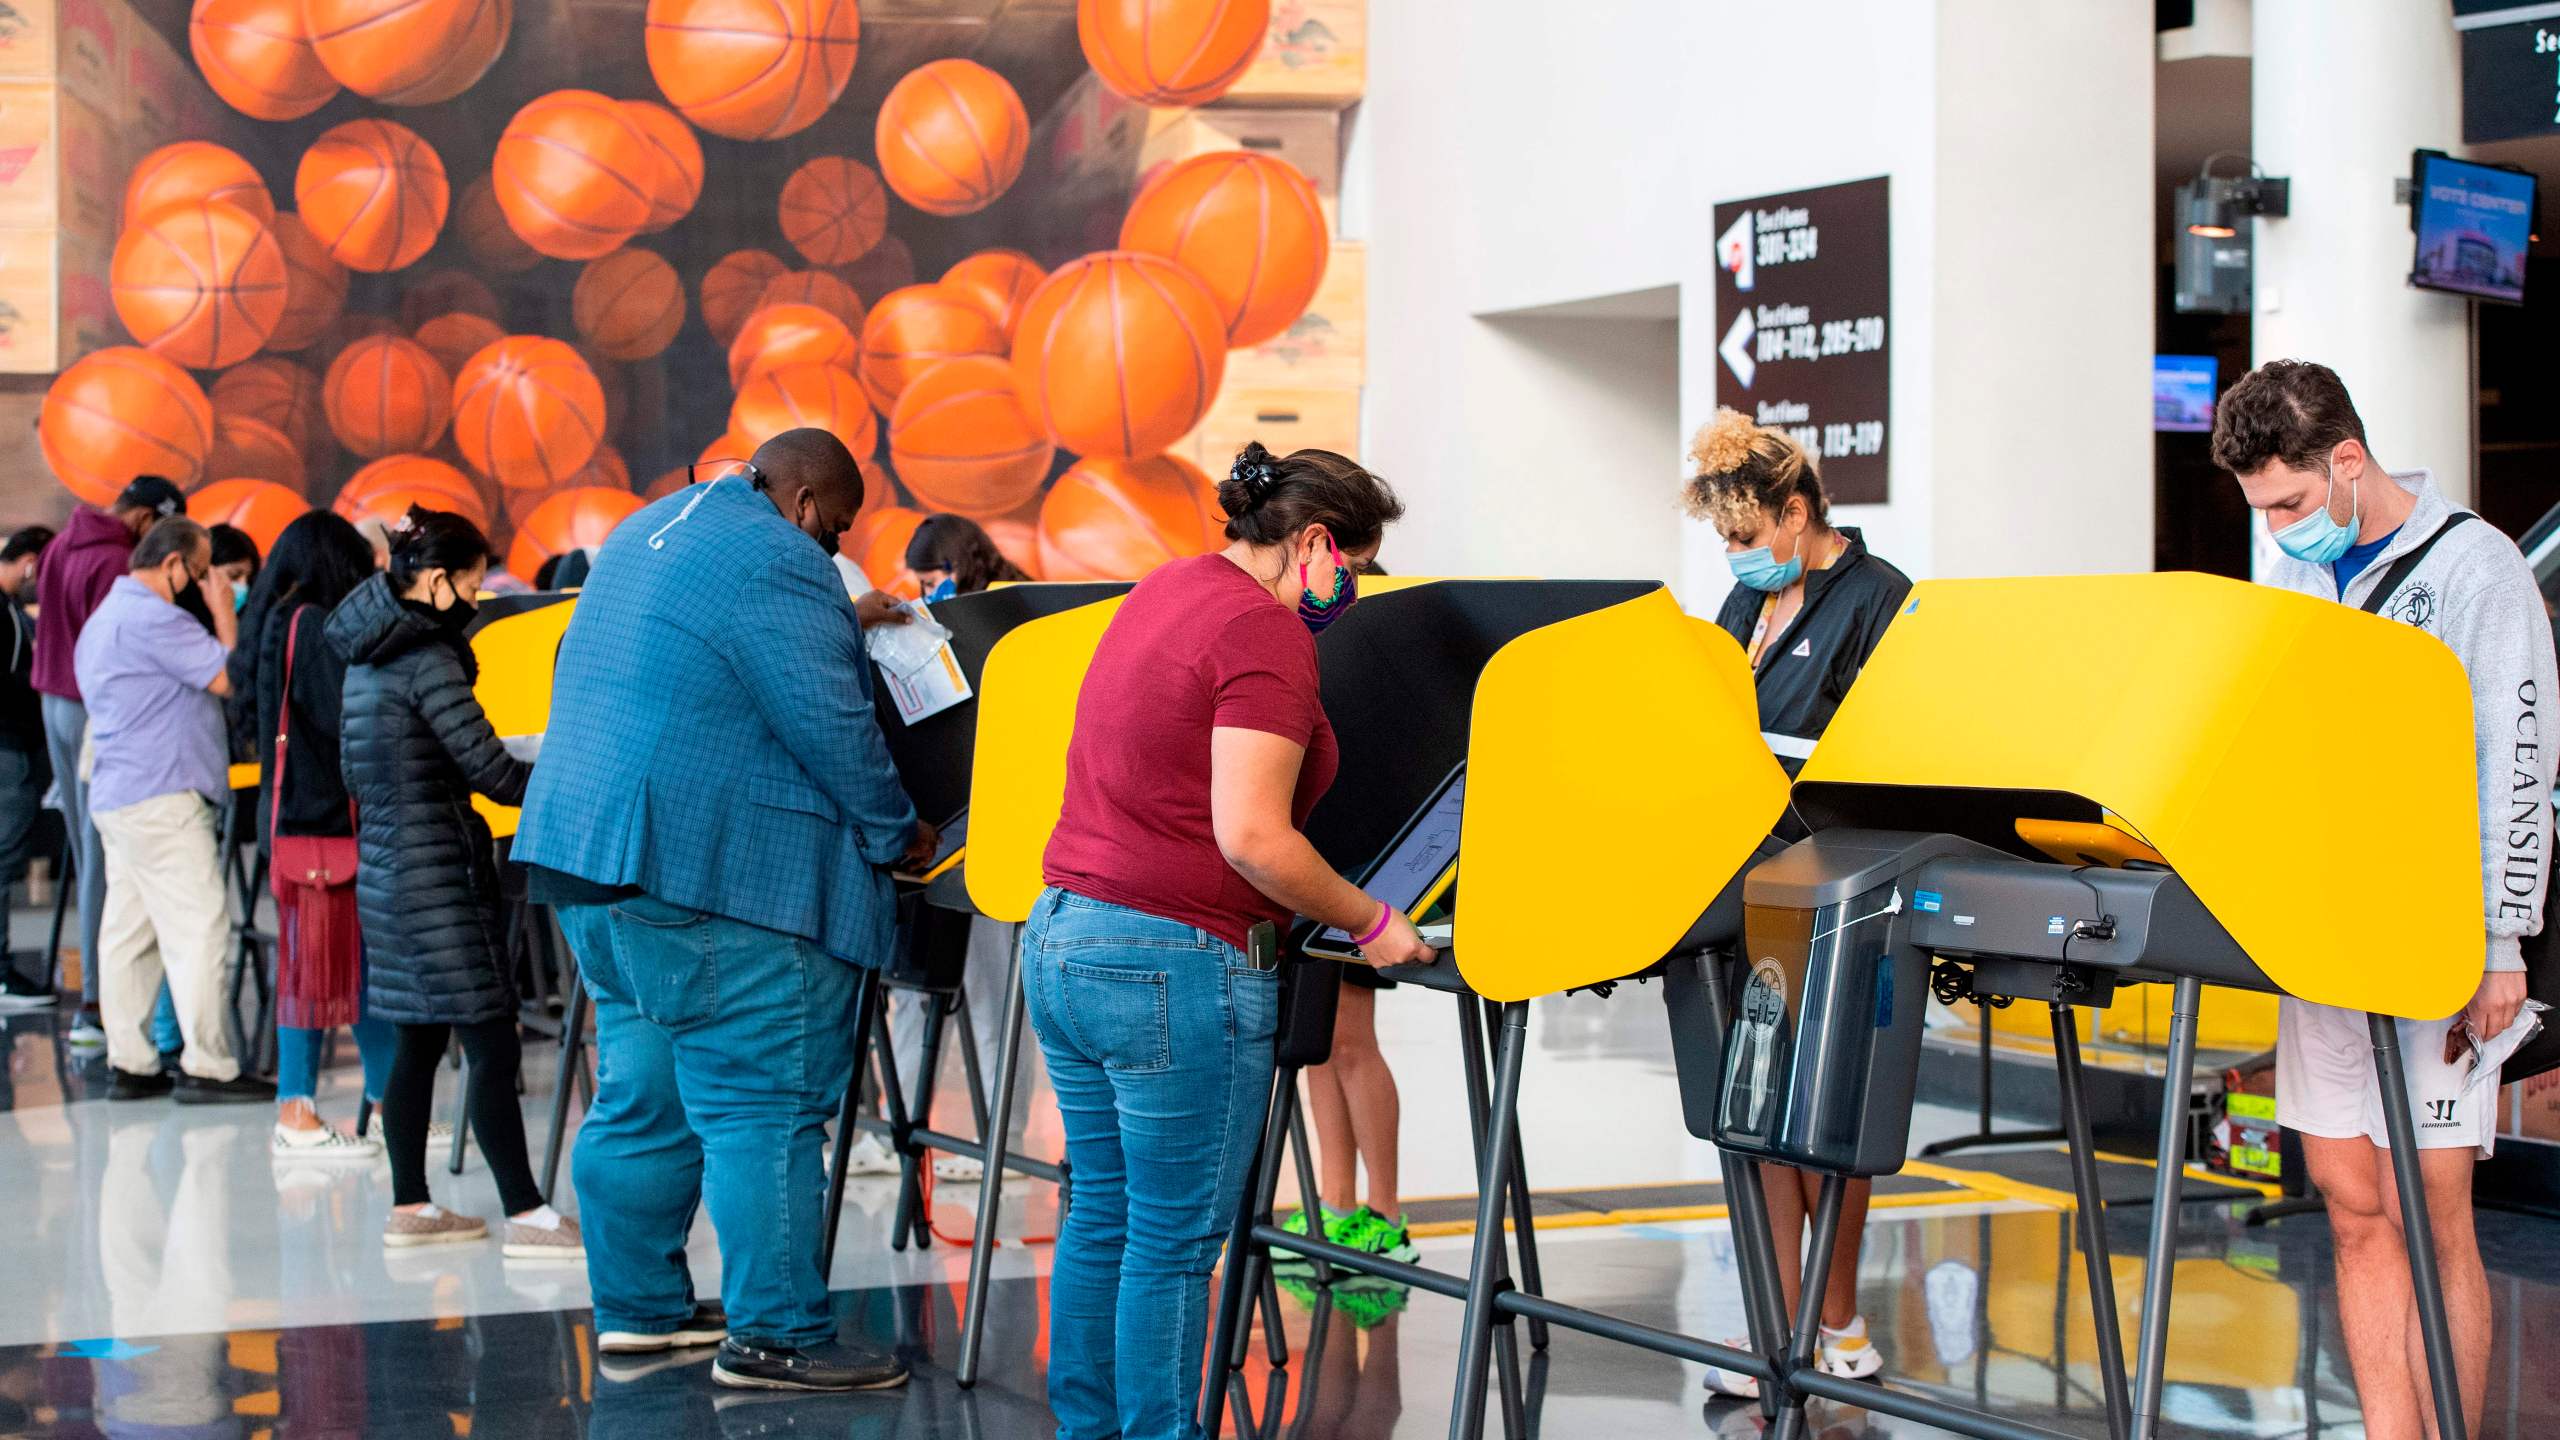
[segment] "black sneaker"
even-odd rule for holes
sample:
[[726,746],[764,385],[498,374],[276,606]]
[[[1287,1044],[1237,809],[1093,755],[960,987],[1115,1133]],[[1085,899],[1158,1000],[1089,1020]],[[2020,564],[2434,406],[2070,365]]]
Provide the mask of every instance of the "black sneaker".
[[57,1006],[59,998],[55,991],[41,982],[24,976],[11,965],[0,963],[0,1013],[18,1013]]
[[910,1372],[901,1361],[838,1342],[807,1348],[784,1347],[732,1337],[723,1342],[712,1367],[714,1381],[733,1388],[811,1392],[846,1392],[887,1389],[905,1385]]
[[111,1068],[112,1075],[107,1098],[113,1101],[126,1101],[156,1098],[170,1094],[174,1084],[173,1077],[164,1072],[141,1074]]
[[178,1103],[187,1105],[220,1104],[272,1103],[277,1095],[274,1083],[244,1075],[225,1080],[214,1080],[182,1075],[178,1080],[174,1097]]
[[725,1313],[718,1301],[697,1302],[688,1319],[672,1332],[599,1331],[597,1338],[597,1349],[604,1354],[641,1354],[677,1349],[717,1345],[728,1336]]

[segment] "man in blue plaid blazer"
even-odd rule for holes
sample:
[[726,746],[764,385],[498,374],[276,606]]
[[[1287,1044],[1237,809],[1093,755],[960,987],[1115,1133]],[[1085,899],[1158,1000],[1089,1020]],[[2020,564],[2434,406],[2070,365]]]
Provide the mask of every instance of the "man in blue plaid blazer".
[[[601,1350],[627,1353],[724,1340],[714,1379],[759,1388],[854,1390],[899,1382],[898,1362],[837,1345],[821,1267],[822,1133],[850,1077],[855,967],[884,963],[893,934],[892,865],[935,848],[893,769],[876,720],[861,624],[828,558],[862,503],[863,480],[852,455],[828,432],[801,428],[765,442],[746,469],[665,497],[620,524],[600,552],[559,650],[550,720],[512,855],[532,868],[534,897],[553,904],[596,1008],[598,1091],[577,1140],[574,1164]],[[722,1249],[724,1309],[697,1304],[682,1257],[698,1197],[708,1203]]]

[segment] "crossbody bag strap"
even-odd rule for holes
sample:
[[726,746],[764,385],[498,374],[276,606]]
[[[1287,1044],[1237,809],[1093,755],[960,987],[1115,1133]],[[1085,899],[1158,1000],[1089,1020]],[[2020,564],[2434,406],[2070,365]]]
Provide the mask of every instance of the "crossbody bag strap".
[[284,673],[280,690],[279,711],[273,756],[274,774],[266,777],[270,799],[270,818],[268,834],[271,839],[280,835],[281,802],[288,748],[288,738],[291,704],[291,684],[301,616],[313,607],[302,606],[296,608],[288,618],[288,639]]
[[2417,546],[2396,561],[2360,607],[2368,613],[2380,614],[2390,598],[2414,572],[2437,543],[2459,526],[2478,517],[2471,511],[2455,511],[2431,534]]

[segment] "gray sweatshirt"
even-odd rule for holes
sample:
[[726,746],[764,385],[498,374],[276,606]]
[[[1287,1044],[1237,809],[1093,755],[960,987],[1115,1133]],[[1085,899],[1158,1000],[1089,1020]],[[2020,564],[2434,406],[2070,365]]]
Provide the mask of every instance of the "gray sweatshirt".
[[[2540,732],[2544,716],[2553,713],[2556,677],[2552,626],[2530,566],[2514,543],[2490,524],[2475,519],[2446,535],[2382,607],[2381,614],[2417,626],[2445,643],[2462,662],[2472,689],[2487,943],[2486,969],[2522,971],[2521,938],[2539,932],[2550,875],[2554,749]],[[2329,565],[2311,565],[2279,554],[2263,576],[2268,584],[2361,607],[2401,557],[2433,535],[2455,509],[2422,469],[2391,477],[2417,497],[2416,508],[2382,552],[2339,594]],[[2394,783],[2385,771],[2369,777],[2370,783]]]

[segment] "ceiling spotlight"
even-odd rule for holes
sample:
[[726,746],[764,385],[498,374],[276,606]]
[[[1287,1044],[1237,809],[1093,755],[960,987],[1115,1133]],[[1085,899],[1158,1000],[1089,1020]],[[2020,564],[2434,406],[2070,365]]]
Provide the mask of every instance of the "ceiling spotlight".
[[[2256,216],[2281,217],[2289,212],[2289,178],[2264,176],[2243,153],[2225,151],[2208,156],[2200,166],[2194,183],[2188,190],[2185,219],[2187,233],[2205,238],[2222,239],[2236,236],[2240,219]],[[2214,162],[2227,158],[2239,159],[2250,168],[2248,175],[2219,177],[2210,174]]]

